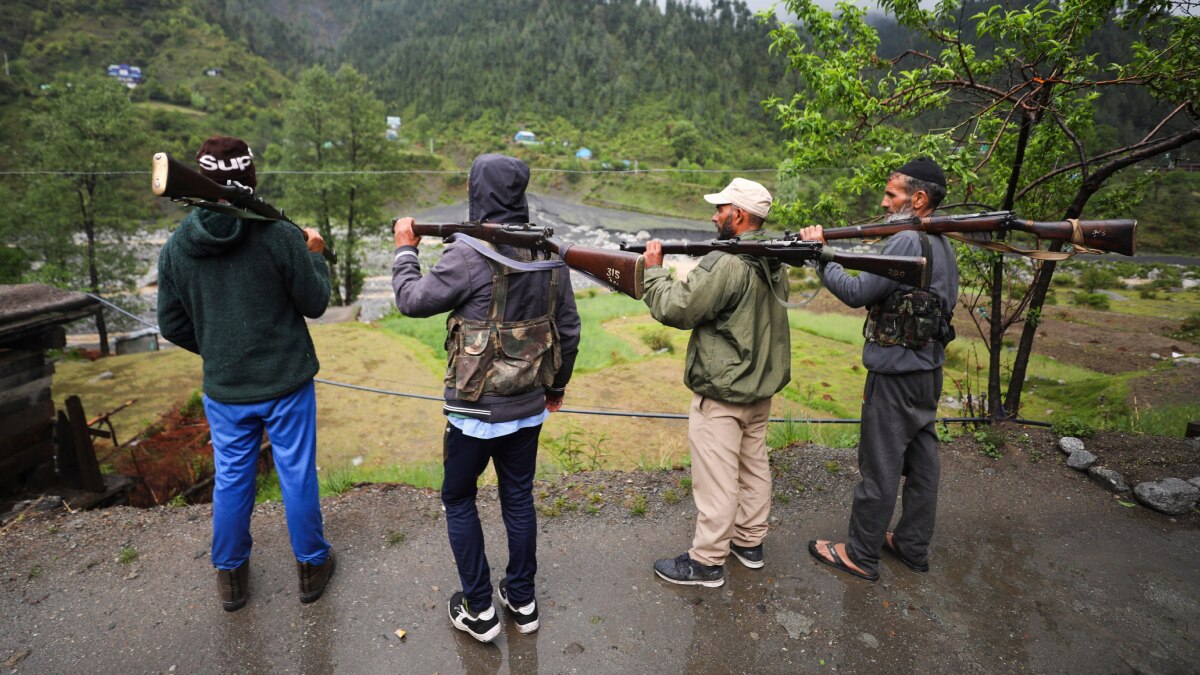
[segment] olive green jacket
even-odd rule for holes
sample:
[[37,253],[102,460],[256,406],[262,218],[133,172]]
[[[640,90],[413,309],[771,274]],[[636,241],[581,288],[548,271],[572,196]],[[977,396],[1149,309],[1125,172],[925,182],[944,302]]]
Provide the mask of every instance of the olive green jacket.
[[692,331],[687,350],[684,381],[686,386],[696,394],[732,403],[750,403],[771,397],[790,381],[790,335],[786,309],[777,302],[765,277],[769,274],[776,293],[786,299],[787,283],[781,263],[770,259],[714,252],[703,257],[684,281],[675,281],[665,267],[655,267],[646,269],[644,299],[653,317],[665,325]]

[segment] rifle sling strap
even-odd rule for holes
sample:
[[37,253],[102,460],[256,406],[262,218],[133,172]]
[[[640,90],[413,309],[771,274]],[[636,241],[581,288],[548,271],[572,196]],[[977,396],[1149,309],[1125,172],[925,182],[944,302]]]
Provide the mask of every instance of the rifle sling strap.
[[1085,246],[1082,230],[1078,219],[1067,219],[1072,227],[1072,231],[1069,243],[1073,246],[1071,251],[1063,251],[1057,252],[1038,249],[1025,249],[1017,248],[1000,241],[983,241],[966,237],[959,233],[945,233],[946,236],[967,244],[1002,253],[1011,253],[1042,261],[1059,261],[1068,259],[1078,253],[1099,254],[1103,252]]
[[[182,202],[189,206],[201,208],[244,219],[270,221],[279,221],[280,219],[267,217],[227,204],[216,203],[203,200],[194,200],[186,198],[179,198],[176,200]],[[285,222],[291,222],[286,219]]]
[[486,258],[517,272],[529,272],[553,270],[565,266],[565,262],[561,260],[550,260],[527,262],[518,261],[503,255],[489,247],[483,241],[462,233],[458,233],[446,238],[447,243],[460,242],[475,250]]
[[[819,293],[820,287],[810,297],[805,300],[796,302],[790,302],[782,298],[776,289],[770,274],[769,266],[764,262],[764,267],[757,271],[758,275],[764,278],[771,293],[774,299],[778,304],[786,309],[797,309],[805,307],[815,298],[817,293]],[[781,277],[786,287],[788,275],[787,274],[788,263],[781,262],[782,266]]]

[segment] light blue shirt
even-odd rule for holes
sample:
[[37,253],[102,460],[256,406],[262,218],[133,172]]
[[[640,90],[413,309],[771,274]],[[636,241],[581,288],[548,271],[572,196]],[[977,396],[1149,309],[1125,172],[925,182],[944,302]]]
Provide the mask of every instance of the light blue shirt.
[[466,436],[479,439],[492,439],[511,434],[521,429],[540,425],[549,417],[549,412],[544,409],[539,413],[529,417],[498,423],[490,423],[478,419],[452,414],[447,416],[448,421],[462,432]]

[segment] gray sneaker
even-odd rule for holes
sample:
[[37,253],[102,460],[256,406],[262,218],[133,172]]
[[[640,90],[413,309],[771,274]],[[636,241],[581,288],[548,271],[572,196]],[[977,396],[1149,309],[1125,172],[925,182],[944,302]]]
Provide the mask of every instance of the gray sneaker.
[[717,565],[711,566],[703,565],[690,558],[689,554],[685,552],[674,558],[659,559],[654,565],[655,573],[663,579],[671,583],[683,585],[697,585],[707,587],[721,587],[724,583],[724,567]]
[[744,547],[731,543],[730,547],[730,551],[745,567],[753,569],[761,569],[764,565],[763,547],[761,543],[752,547]]

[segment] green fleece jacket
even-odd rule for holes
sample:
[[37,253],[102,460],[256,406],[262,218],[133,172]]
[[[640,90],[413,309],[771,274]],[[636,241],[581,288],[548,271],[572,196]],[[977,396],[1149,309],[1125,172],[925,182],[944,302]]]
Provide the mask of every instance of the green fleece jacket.
[[780,263],[762,258],[713,252],[703,257],[684,281],[675,281],[664,267],[648,268],[645,273],[644,299],[653,317],[667,326],[692,330],[687,350],[684,381],[689,389],[700,395],[731,403],[749,403],[771,397],[790,381],[790,334],[786,309],[775,300],[766,275],[780,296],[786,298],[787,284]]
[[317,374],[320,365],[304,317],[320,317],[327,307],[331,291],[327,266],[320,254],[308,252],[302,232],[289,223],[240,219],[204,209],[194,209],[161,249],[158,265],[158,319],[162,337],[203,357],[204,393],[222,403],[252,403],[276,398],[293,392]]

